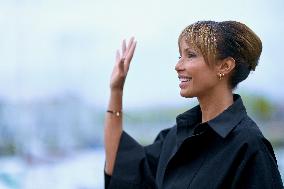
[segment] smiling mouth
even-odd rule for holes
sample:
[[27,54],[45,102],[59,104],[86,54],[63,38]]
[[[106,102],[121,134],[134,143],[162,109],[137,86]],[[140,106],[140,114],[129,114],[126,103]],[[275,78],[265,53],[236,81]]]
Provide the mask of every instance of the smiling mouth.
[[193,78],[184,76],[178,76],[178,77],[181,83],[182,82],[183,83],[184,82],[188,82]]

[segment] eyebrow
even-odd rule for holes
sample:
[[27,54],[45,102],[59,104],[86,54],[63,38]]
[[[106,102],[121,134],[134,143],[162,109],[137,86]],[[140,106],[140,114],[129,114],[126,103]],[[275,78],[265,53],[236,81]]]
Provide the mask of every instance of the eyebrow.
[[195,50],[191,48],[187,48],[185,49],[184,50],[184,51],[191,52],[195,52]]
[[[186,52],[198,53],[196,51],[191,48],[188,47],[183,50]],[[179,53],[181,54],[181,49],[179,49]]]

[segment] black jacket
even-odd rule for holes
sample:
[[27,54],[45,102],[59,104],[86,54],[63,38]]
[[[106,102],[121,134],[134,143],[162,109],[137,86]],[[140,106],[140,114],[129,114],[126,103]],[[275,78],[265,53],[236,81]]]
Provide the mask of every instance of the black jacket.
[[236,189],[283,189],[283,184],[281,179],[273,149],[269,141],[265,139],[255,122],[247,115],[245,108],[239,95],[234,95],[234,103],[222,113],[210,121],[201,124],[201,111],[199,105],[180,115],[176,119],[176,125],[172,128],[161,131],[153,144],[144,147],[139,144],[125,132],[122,133],[118,150],[113,174],[111,177],[105,174],[105,188],[112,189],[186,189],[225,189],[229,188]]

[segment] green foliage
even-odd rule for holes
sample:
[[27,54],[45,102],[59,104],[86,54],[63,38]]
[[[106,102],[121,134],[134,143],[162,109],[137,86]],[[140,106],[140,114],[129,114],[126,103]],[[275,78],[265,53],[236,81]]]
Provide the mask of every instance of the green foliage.
[[271,119],[273,114],[275,111],[275,109],[272,102],[270,100],[263,96],[257,95],[251,95],[247,96],[244,96],[243,98],[247,108],[249,112],[249,113],[253,114],[253,116],[262,121],[267,121]]
[[14,143],[5,143],[5,144],[0,146],[0,156],[5,156],[14,155],[16,151],[16,147]]

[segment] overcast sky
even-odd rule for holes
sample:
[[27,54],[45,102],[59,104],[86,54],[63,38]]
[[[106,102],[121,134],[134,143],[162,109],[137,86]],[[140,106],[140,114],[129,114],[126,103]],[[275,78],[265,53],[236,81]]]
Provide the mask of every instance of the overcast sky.
[[115,52],[120,46],[122,38],[128,38],[134,35],[138,42],[136,51],[127,80],[125,88],[124,103],[126,107],[144,106],[156,104],[180,104],[188,101],[179,96],[178,80],[174,67],[178,59],[177,38],[183,28],[190,24],[199,20],[213,20],[217,21],[230,20],[235,20],[245,23],[259,35],[263,43],[263,52],[258,66],[248,79],[239,86],[238,92],[243,91],[266,95],[271,98],[283,98],[284,68],[283,58],[284,30],[284,1],[280,0],[269,1],[265,0],[241,0],[235,1],[221,0],[171,1],[161,0],[157,1],[151,0],[138,1],[130,0],[118,1],[74,0],[0,0],[0,97],[15,100],[30,100],[55,96],[70,92],[78,94],[88,101],[97,105],[103,106],[107,103],[109,80],[114,62]]

